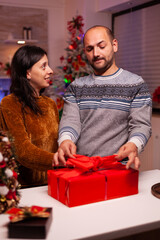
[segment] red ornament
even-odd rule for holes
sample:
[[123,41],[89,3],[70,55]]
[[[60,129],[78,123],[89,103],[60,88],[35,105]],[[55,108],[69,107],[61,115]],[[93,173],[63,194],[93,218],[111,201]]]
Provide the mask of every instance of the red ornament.
[[74,38],[76,34],[76,30],[77,30],[82,34],[83,34],[83,30],[82,27],[84,26],[83,21],[83,17],[79,15],[80,16],[78,16],[71,21],[68,21],[68,26],[67,28],[70,33],[71,31],[72,36],[72,40]]
[[72,58],[69,57],[67,60],[68,63],[71,63],[72,62]]
[[66,75],[63,77],[69,81],[70,80],[72,82],[74,80],[71,74],[67,74],[69,75]]
[[6,198],[10,200],[15,199],[16,201],[16,191],[12,192],[11,189],[6,196]]
[[79,63],[76,61],[72,63],[73,68],[74,66],[75,71],[78,71],[79,69]]
[[81,66],[85,66],[87,64],[82,60],[81,55],[78,55],[77,57],[79,65]]
[[13,170],[12,169],[13,175],[13,176],[16,180],[18,178],[18,174]]
[[77,55],[78,62],[79,61],[81,61],[82,60],[81,55]]
[[6,166],[6,162],[3,160],[4,161],[0,162],[0,168],[5,168]]
[[64,65],[63,69],[66,73],[67,67],[68,66],[65,66]]
[[159,103],[160,103],[160,87],[159,87],[157,88],[156,88],[153,94],[153,101]]
[[62,109],[64,104],[64,100],[62,98],[58,98],[56,99],[57,105],[58,110]]
[[61,56],[60,58],[61,64],[64,60],[64,56]]
[[76,49],[77,48],[77,44],[74,40],[72,44],[73,49]]

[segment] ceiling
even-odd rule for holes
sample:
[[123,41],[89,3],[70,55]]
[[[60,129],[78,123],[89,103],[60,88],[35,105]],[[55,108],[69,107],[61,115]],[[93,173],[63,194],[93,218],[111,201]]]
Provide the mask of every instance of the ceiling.
[[[129,0],[128,2],[114,6],[105,10],[108,12],[109,12],[113,13],[111,14],[123,11],[128,9],[132,9],[134,7],[144,4],[148,2],[155,2],[155,0],[150,1],[152,0]],[[158,3],[158,0],[157,1]]]

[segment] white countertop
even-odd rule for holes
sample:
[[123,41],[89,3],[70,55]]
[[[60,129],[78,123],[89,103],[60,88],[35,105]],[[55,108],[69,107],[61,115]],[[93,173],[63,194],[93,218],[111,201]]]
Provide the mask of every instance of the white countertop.
[[[36,205],[53,208],[53,218],[51,226],[47,236],[47,240],[62,240],[85,239],[93,237],[93,239],[99,240],[108,239],[112,239],[117,237],[121,237],[157,228],[160,226],[160,200],[151,194],[151,186],[160,181],[160,170],[150,170],[152,171],[140,172],[139,181],[139,193],[135,195],[86,205],[70,208],[66,206],[49,196],[47,192],[47,186],[41,187],[24,189],[20,191],[21,195],[20,206],[26,206]],[[0,239],[7,239],[7,229],[6,225],[9,221],[8,215],[2,214],[0,216]]]

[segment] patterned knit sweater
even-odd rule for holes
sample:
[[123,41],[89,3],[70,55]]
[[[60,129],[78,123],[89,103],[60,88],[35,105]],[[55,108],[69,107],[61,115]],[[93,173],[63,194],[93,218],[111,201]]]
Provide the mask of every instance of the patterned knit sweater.
[[20,164],[20,170],[19,181],[23,186],[47,184],[47,176],[46,171],[52,168],[52,161],[54,153],[57,151],[58,125],[59,121],[57,108],[55,102],[51,99],[45,96],[40,96],[38,99],[38,103],[43,112],[43,115],[35,115],[30,109],[26,108],[27,112],[28,113],[22,114],[21,105],[16,97],[12,93],[2,99],[1,103],[0,116],[0,122],[2,130],[8,130],[14,139],[14,141],[17,159]]
[[91,75],[77,79],[71,84],[69,86],[64,96],[65,104],[59,130],[59,141],[67,138],[72,140],[77,146],[77,154],[80,154],[90,156],[104,156],[111,155],[117,152],[122,145],[128,141],[134,142],[138,147],[140,152],[142,151],[148,140],[151,135],[151,116],[152,106],[150,94],[145,82],[141,77],[120,68],[119,70],[112,75],[106,76],[99,76]]

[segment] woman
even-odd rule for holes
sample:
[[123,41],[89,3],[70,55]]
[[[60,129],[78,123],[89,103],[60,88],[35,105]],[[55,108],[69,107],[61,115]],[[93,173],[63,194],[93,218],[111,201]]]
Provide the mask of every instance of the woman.
[[11,67],[11,81],[10,92],[11,94],[3,98],[1,102],[1,111],[0,117],[2,130],[9,131],[14,140],[15,153],[20,164],[19,173],[20,171],[19,182],[24,186],[33,186],[47,184],[47,170],[52,168],[52,162],[54,154],[57,150],[58,125],[59,121],[57,108],[55,102],[51,99],[45,96],[41,95],[45,88],[49,86],[50,79],[53,72],[49,66],[46,52],[39,47],[26,45],[17,50],[12,60]]

